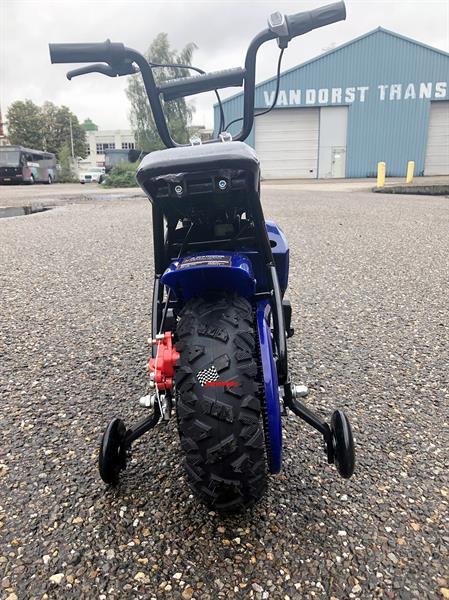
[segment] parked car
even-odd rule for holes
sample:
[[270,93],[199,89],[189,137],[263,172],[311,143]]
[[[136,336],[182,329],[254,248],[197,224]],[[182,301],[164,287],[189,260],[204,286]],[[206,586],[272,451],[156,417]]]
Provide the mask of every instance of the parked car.
[[79,178],[80,183],[84,184],[85,183],[90,183],[94,182],[98,183],[102,183],[105,178],[105,167],[92,167],[85,171],[80,173]]

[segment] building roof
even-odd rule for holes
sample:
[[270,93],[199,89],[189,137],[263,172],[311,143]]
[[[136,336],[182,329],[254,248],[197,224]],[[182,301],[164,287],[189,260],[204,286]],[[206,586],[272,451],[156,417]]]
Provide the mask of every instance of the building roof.
[[[437,53],[449,58],[449,53],[390,30],[380,26],[352,39],[338,46],[316,56],[300,64],[281,72],[280,77],[282,77],[294,71],[302,68],[327,56],[337,52],[365,38],[367,38],[379,32],[382,32],[391,36]],[[276,80],[277,76],[276,75],[256,84],[256,88]],[[243,95],[243,92],[239,92],[222,100],[222,104],[224,104],[231,100]],[[213,107],[218,106],[216,102]]]
[[98,126],[89,118],[88,118],[83,121],[85,122],[81,123],[81,125],[86,131],[96,131],[98,130]]

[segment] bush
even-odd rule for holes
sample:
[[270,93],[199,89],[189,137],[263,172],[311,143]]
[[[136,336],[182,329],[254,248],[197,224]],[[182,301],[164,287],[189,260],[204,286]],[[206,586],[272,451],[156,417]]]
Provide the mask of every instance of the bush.
[[138,185],[135,176],[138,164],[136,163],[121,162],[113,167],[107,176],[105,182],[105,187],[135,187]]
[[71,156],[71,152],[68,144],[65,144],[59,153],[59,169],[57,173],[57,181],[60,183],[72,183],[77,181],[77,179],[74,170],[73,161]]

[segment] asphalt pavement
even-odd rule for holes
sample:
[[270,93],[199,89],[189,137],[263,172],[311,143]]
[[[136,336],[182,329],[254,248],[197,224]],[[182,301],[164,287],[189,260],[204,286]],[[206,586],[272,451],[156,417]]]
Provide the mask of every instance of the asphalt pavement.
[[347,482],[326,462],[319,435],[292,415],[284,423],[284,467],[280,476],[271,478],[267,495],[254,509],[240,516],[224,518],[207,510],[192,496],[185,483],[175,422],[159,426],[136,442],[134,456],[117,490],[108,489],[99,478],[96,465],[98,441],[109,419],[118,414],[129,423],[145,415],[137,400],[146,390],[152,278],[151,208],[141,197],[78,200],[39,214],[0,220],[1,424],[0,449],[0,591],[7,600],[163,598],[238,599],[448,598],[449,465],[449,200],[443,197],[403,196],[267,185],[263,204],[267,218],[279,221],[291,244],[290,298],[293,303],[295,335],[290,341],[290,361],[295,381],[310,385],[309,405],[325,417],[341,406],[351,418],[357,445],[356,475]]

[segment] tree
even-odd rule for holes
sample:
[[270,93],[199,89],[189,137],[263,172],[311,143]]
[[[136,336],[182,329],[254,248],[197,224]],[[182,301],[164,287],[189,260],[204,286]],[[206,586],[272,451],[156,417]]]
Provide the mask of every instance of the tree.
[[43,148],[43,130],[44,130],[42,113],[40,107],[35,104],[29,99],[24,101],[17,101],[11,104],[7,112],[8,139],[12,145],[20,145],[31,148],[39,149]]
[[[138,148],[146,151],[150,151],[163,148],[163,144],[159,137],[140,73],[130,77],[126,92],[131,104],[130,121],[135,135]],[[190,65],[193,53],[197,47],[194,43],[190,43],[179,53],[171,48],[166,33],[161,33],[154,39],[145,56],[149,62],[165,64],[169,63],[173,64],[178,63]],[[172,137],[179,143],[188,143],[189,136],[187,128],[191,120],[193,110],[183,98],[164,103],[164,110]],[[187,76],[192,73],[179,68],[168,67],[164,68],[154,68],[153,72],[157,85],[169,79]]]
[[11,144],[23,146],[39,150],[45,150],[55,153],[59,156],[66,143],[71,148],[70,120],[71,121],[75,156],[86,157],[86,135],[76,116],[65,106],[59,107],[50,102],[46,102],[41,108],[29,100],[17,101],[11,104],[7,113],[8,134]]
[[68,142],[62,146],[59,152],[59,157],[60,169],[58,175],[58,181],[64,183],[75,182],[76,180],[72,162],[71,149]]
[[72,129],[74,152],[75,156],[84,158],[87,154],[86,149],[86,136],[84,128],[80,124],[77,117],[72,113],[68,107],[64,106],[59,107],[50,102],[45,102],[42,108],[45,130],[45,150],[55,153],[59,156],[61,150],[67,143],[71,148],[71,134],[70,127]]

